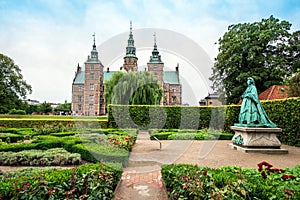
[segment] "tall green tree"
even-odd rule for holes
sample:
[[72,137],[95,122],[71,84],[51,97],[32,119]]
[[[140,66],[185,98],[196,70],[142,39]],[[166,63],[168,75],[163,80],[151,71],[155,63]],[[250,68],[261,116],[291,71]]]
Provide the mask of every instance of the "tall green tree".
[[298,71],[296,73],[289,77],[287,81],[286,80],[286,84],[289,86],[288,95],[291,97],[300,97],[300,68],[298,68]]
[[62,112],[67,113],[71,111],[71,103],[64,102],[66,103],[62,104],[61,104],[54,108],[54,112]]
[[45,113],[49,113],[53,111],[53,110],[50,103],[47,103],[46,101],[38,105],[38,112]]
[[111,104],[117,104],[138,105],[158,105],[161,100],[163,95],[163,91],[160,87],[157,81],[151,73],[147,72],[117,72],[112,76],[110,80],[105,83],[105,99],[106,105]]
[[22,101],[22,99],[26,98],[26,94],[31,93],[31,85],[27,84],[25,80],[23,80],[23,77],[21,73],[21,69],[16,65],[12,59],[2,54],[0,54],[0,113],[6,113],[10,110],[14,108],[17,109],[22,109],[24,108],[24,104]]
[[246,79],[250,76],[254,78],[257,89],[259,93],[265,90],[275,84],[281,84],[284,77],[291,73],[294,69],[291,65],[294,59],[291,56],[289,46],[291,35],[289,31],[291,27],[290,23],[286,21],[281,21],[272,16],[267,19],[263,19],[259,22],[249,23],[242,23],[229,26],[227,31],[219,41],[219,53],[213,68],[213,73],[210,78],[213,82],[212,88],[221,92],[221,96],[226,97],[227,103],[237,103],[246,87]]

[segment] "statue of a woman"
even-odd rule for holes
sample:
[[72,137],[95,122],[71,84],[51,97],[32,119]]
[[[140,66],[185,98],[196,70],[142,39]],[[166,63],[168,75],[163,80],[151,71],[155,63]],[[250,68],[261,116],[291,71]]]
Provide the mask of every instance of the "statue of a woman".
[[254,80],[252,77],[248,77],[250,78],[247,78],[247,82],[248,86],[245,92],[243,93],[242,98],[242,103],[239,116],[239,123],[234,125],[236,126],[249,127],[268,127],[273,128],[277,127],[268,117],[263,108],[258,97],[257,90],[254,84]]

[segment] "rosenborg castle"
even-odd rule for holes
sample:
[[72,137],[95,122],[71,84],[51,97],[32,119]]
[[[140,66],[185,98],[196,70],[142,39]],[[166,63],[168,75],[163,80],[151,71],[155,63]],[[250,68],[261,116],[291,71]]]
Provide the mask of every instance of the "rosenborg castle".
[[[72,85],[72,110],[75,115],[97,116],[106,114],[104,95],[105,88],[104,83],[111,78],[116,71],[110,71],[108,67],[105,71],[103,65],[98,57],[98,53],[95,42],[95,34],[94,37],[94,41],[91,53],[84,64],[84,69],[78,64],[75,76]],[[164,64],[159,53],[156,42],[156,38],[154,36],[154,47],[147,65],[147,70],[153,73],[164,92],[164,96],[161,105],[181,105],[182,101],[182,86],[179,77],[179,66],[175,66],[175,71],[164,71]],[[126,49],[123,66],[120,70],[131,71],[138,71],[138,59],[136,55],[136,48],[134,45],[131,21],[130,23],[130,30],[128,42]]]

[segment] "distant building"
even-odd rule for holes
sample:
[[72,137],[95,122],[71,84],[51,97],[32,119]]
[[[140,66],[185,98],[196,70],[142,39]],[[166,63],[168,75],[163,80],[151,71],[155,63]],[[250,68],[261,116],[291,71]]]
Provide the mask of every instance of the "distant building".
[[199,103],[200,106],[221,106],[222,104],[223,103],[219,100],[220,94],[217,92],[215,92],[211,94],[209,93],[205,98],[200,100]]
[[281,85],[273,85],[263,92],[258,95],[258,98],[261,100],[268,100],[283,99],[288,98],[288,92],[289,86]]
[[37,105],[41,103],[37,100],[28,99],[24,100],[24,101],[31,105]]
[[[90,55],[84,64],[85,71],[78,65],[72,85],[72,108],[73,114],[80,115],[94,116],[106,114],[104,96],[105,89],[104,84],[117,71],[110,71],[108,67],[105,72],[103,65],[99,59],[95,43],[95,34],[94,37],[94,44]],[[179,65],[176,66],[175,71],[164,71],[164,64],[157,48],[156,37],[154,34],[154,47],[148,63],[146,71],[152,72],[157,79],[159,84],[165,93],[161,103],[163,105],[181,105],[182,101],[182,86],[179,77]],[[132,31],[132,25],[130,22],[130,32],[123,66],[120,70],[125,69],[127,72],[132,71],[138,71],[138,65],[137,63],[138,59],[136,55],[136,48],[134,45],[134,41]]]

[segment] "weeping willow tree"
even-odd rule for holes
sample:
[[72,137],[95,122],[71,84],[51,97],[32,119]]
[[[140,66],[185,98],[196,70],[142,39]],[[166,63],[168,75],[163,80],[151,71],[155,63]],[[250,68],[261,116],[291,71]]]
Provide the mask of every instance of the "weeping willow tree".
[[110,79],[110,80],[105,83],[105,99],[106,105],[111,104],[139,105],[156,105],[160,104],[160,99],[161,101],[163,95],[163,91],[160,87],[156,79],[152,74],[148,72],[116,72]]

